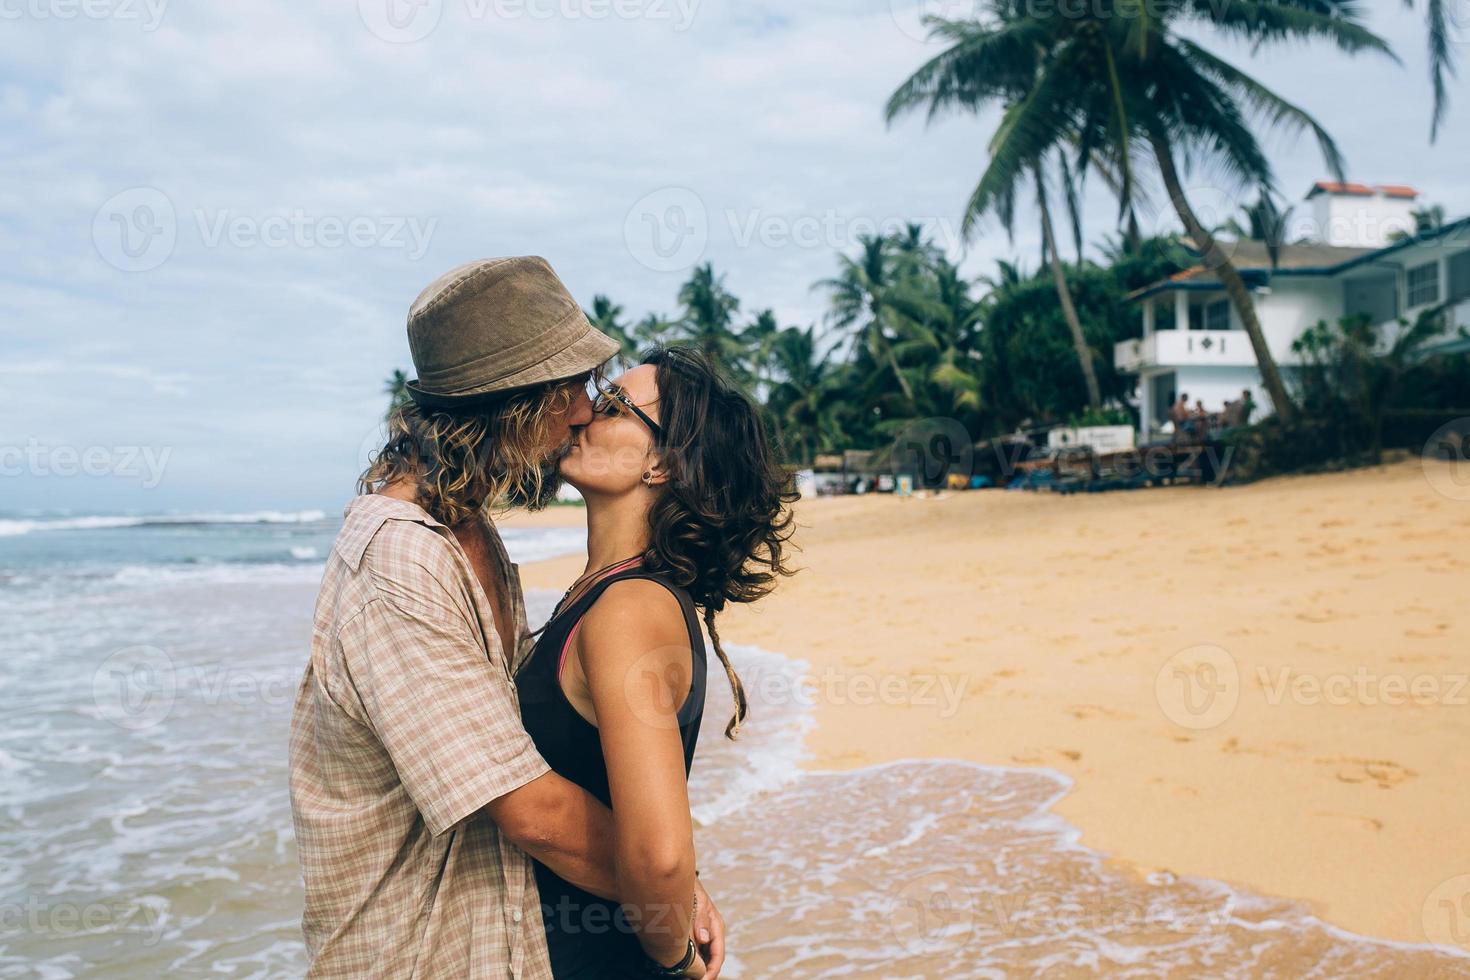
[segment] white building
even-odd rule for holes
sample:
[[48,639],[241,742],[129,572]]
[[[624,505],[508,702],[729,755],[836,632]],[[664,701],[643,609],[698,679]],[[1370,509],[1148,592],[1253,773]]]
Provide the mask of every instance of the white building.
[[[1450,330],[1438,343],[1445,349],[1461,343],[1454,335],[1457,326],[1470,327],[1470,217],[1390,244],[1394,231],[1412,233],[1415,224],[1412,212],[1417,192],[1405,187],[1318,183],[1307,196],[1312,205],[1313,237],[1323,244],[1281,245],[1274,270],[1264,243],[1255,241],[1222,242],[1252,293],[1267,344],[1290,387],[1292,368],[1300,362],[1290,348],[1299,335],[1320,321],[1332,323],[1347,315],[1368,314],[1376,324],[1394,324],[1448,300]],[[1249,388],[1258,406],[1257,419],[1272,406],[1262,386],[1251,342],[1218,279],[1200,265],[1130,294],[1129,299],[1142,305],[1143,337],[1115,345],[1114,362],[1119,371],[1137,374],[1142,441],[1158,437],[1170,405],[1181,394],[1215,412]]]

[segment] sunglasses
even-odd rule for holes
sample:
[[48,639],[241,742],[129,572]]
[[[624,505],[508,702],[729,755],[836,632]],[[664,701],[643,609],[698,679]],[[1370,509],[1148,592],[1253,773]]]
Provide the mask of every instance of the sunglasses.
[[592,404],[592,410],[596,415],[612,417],[623,414],[622,409],[627,409],[647,426],[657,439],[662,439],[663,432],[660,426],[640,408],[615,384],[595,384],[597,393]]

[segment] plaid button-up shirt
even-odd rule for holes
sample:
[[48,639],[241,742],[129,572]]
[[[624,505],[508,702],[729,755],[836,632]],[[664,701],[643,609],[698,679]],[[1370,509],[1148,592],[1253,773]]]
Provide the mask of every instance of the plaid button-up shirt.
[[[328,562],[316,608],[310,661],[296,698],[290,741],[290,791],[305,886],[304,934],[311,959],[310,978],[551,978],[531,862],[479,811],[484,805],[549,771],[522,726],[512,676],[515,657],[504,652],[488,600],[451,531],[414,503],[370,494],[352,501]],[[527,630],[517,571],[497,534],[486,522],[491,551],[506,585],[517,637]]]

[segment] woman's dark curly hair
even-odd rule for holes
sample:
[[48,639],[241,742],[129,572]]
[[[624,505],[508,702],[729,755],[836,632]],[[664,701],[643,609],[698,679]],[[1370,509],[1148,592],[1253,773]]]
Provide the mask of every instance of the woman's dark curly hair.
[[748,711],[744,690],[721,645],[713,617],[730,602],[750,603],[771,592],[780,576],[790,575],[785,550],[794,527],[790,505],[798,498],[792,475],[780,462],[761,415],[751,398],[728,381],[704,353],[689,346],[665,346],[646,351],[641,363],[655,366],[661,436],[657,443],[662,465],[670,477],[649,510],[650,542],[643,564],[688,591],[702,615],[715,650],[730,679],[736,710],[725,734],[733,739]]

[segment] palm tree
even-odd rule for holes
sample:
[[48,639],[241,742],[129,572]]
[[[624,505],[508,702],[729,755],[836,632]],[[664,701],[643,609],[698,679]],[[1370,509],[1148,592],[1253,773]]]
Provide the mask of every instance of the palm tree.
[[593,326],[618,344],[620,349],[615,357],[621,371],[636,363],[638,343],[635,337],[621,320],[624,311],[622,306],[615,304],[604,294],[596,294],[593,299],[592,309],[584,312]]
[[[1035,142],[1034,153],[1016,152],[1027,136],[1013,128],[1045,68],[1030,33],[1035,35],[1034,25],[1021,20],[1016,31],[995,31],[983,24],[930,19],[934,35],[948,38],[956,43],[921,67],[891,95],[884,114],[890,125],[900,116],[927,104],[929,121],[948,108],[978,113],[995,103],[1005,108],[1002,123],[989,144],[990,163],[967,206],[962,226],[967,239],[987,214],[996,213],[1008,234],[1013,233],[1014,205],[1019,186],[1032,182],[1040,214],[1044,262],[1048,265],[1093,408],[1101,407],[1101,393],[1091,352],[1072,299],[1056,238],[1047,191],[1047,152],[1065,136],[1065,130],[1056,130],[1048,140]],[[1056,159],[1060,180],[1072,219],[1075,246],[1081,261],[1081,228],[1077,189],[1064,153],[1058,151]],[[996,0],[993,6],[1008,8],[1017,5]]]
[[1241,209],[1241,215],[1245,220],[1244,225],[1235,217],[1230,218],[1220,229],[1236,236],[1264,242],[1273,271],[1279,264],[1281,246],[1285,244],[1287,225],[1295,208],[1280,209],[1269,189],[1262,188],[1256,202]]
[[1313,117],[1181,33],[1181,27],[1212,29],[1222,35],[1256,45],[1322,39],[1352,54],[1370,50],[1392,55],[1386,42],[1363,26],[1356,6],[1315,0],[1278,0],[1274,2],[1191,0],[1139,9],[1134,16],[1117,16],[1112,10],[1049,15],[1032,13],[1018,0],[991,0],[989,21],[932,21],[934,34],[953,39],[951,73],[930,72],[927,85],[938,105],[970,105],[1004,96],[1028,70],[1035,76],[1023,99],[1009,106],[993,146],[996,152],[971,201],[982,205],[1013,188],[1017,168],[1066,143],[1076,145],[1079,162],[1102,156],[1119,176],[1120,204],[1135,200],[1135,154],[1147,147],[1169,199],[1204,263],[1220,280],[1249,335],[1264,383],[1283,422],[1292,420],[1292,404],[1241,275],[1190,205],[1177,166],[1178,159],[1215,171],[1240,186],[1273,187],[1273,171],[1247,121],[1251,116],[1292,132],[1312,131],[1331,170],[1341,180],[1344,162],[1333,140]]
[[684,308],[677,327],[680,337],[703,350],[715,364],[732,377],[743,379],[744,373],[741,367],[741,343],[732,328],[734,315],[739,310],[739,300],[724,287],[724,277],[715,273],[710,262],[695,268],[689,280],[681,288],[677,298]]
[[865,347],[875,361],[886,365],[910,406],[915,402],[914,390],[894,354],[893,344],[899,324],[890,303],[907,269],[896,256],[892,238],[862,234],[858,236],[860,252],[857,258],[839,254],[839,275],[814,283],[813,288],[829,291],[831,307],[828,321],[837,329],[851,332],[850,358]]
[[[1431,79],[1434,92],[1434,102],[1431,129],[1431,142],[1435,142],[1448,107],[1448,79],[1456,76],[1456,67],[1450,39],[1450,2],[1446,0],[1426,0],[1425,5],[1428,31]],[[1414,8],[1414,0],[1404,0],[1404,7]]]
[[803,329],[789,327],[782,330],[773,338],[770,348],[773,381],[767,395],[766,405],[776,425],[778,438],[789,452],[794,451],[797,462],[810,462],[816,452],[843,445],[845,441],[838,416],[842,400],[834,382],[838,371],[819,350],[814,326]]
[[771,348],[781,331],[773,309],[765,309],[757,313],[754,320],[743,329],[739,336],[744,345],[744,359],[748,372],[757,391],[769,380],[771,367],[770,362]]
[[969,286],[955,265],[939,255],[931,266],[932,300],[925,305],[926,315],[914,325],[916,330],[929,349],[927,381],[934,387],[936,395],[944,395],[946,403],[935,406],[944,413],[977,412],[981,406],[982,376],[978,345],[982,306],[969,296]]
[[657,313],[649,313],[632,328],[634,338],[638,343],[647,346],[661,346],[674,341],[677,331],[677,322]]
[[400,369],[395,369],[385,383],[383,391],[390,397],[388,414],[390,414],[401,406],[409,401],[410,397],[407,386],[410,380],[406,372]]

